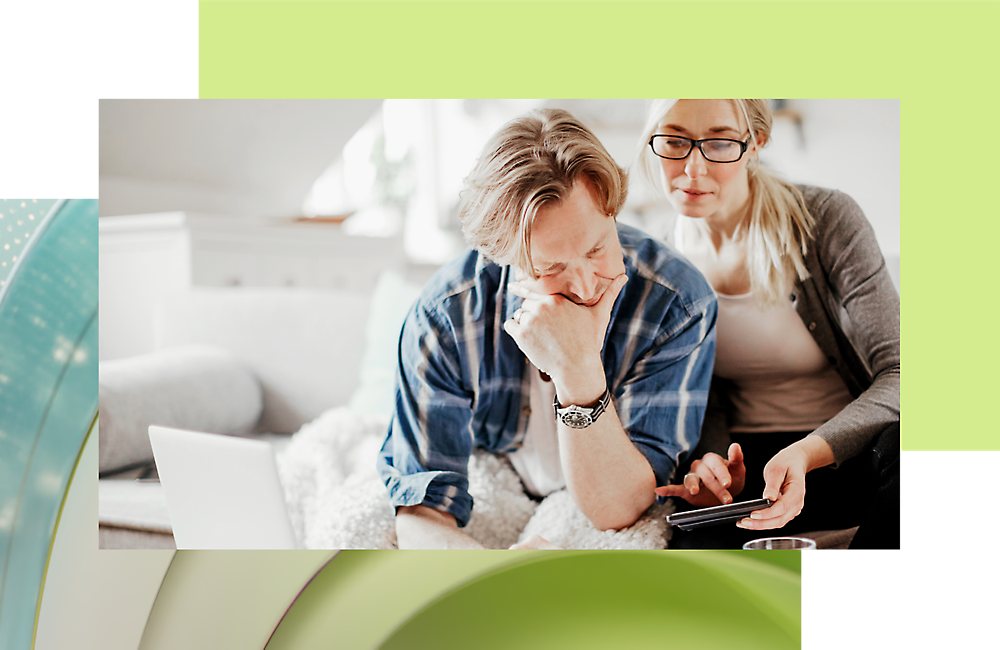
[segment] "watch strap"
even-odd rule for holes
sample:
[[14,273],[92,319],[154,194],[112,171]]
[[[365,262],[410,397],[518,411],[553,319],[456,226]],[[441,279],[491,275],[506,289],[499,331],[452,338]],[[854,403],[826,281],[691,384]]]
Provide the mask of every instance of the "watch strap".
[[595,404],[588,406],[571,405],[566,407],[561,407],[559,402],[558,395],[554,395],[553,404],[556,419],[569,427],[577,429],[583,429],[594,423],[607,408],[611,400],[610,388],[607,388]]

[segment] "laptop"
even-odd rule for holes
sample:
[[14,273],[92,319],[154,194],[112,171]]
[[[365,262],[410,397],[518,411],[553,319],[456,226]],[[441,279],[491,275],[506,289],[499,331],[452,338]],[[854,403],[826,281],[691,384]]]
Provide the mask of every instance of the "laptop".
[[182,549],[290,549],[299,548],[289,517],[283,490],[279,478],[272,445],[265,441],[156,426],[149,426],[149,436],[177,548]]

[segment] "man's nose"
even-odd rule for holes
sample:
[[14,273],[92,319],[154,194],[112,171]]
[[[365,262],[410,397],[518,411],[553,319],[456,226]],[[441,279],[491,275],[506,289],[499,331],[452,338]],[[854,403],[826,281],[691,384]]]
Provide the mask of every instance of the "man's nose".
[[581,303],[590,303],[596,296],[598,285],[598,279],[595,273],[585,265],[578,267],[573,277],[571,289],[575,295],[579,298]]

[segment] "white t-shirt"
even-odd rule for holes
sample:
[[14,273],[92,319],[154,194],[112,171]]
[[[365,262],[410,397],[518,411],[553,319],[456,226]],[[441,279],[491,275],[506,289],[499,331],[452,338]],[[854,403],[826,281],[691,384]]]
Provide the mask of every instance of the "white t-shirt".
[[531,380],[530,391],[530,413],[522,448],[507,455],[529,493],[542,497],[566,486],[562,473],[559,455],[558,432],[552,404],[555,393],[554,384],[550,381],[543,381],[537,368],[529,363]]

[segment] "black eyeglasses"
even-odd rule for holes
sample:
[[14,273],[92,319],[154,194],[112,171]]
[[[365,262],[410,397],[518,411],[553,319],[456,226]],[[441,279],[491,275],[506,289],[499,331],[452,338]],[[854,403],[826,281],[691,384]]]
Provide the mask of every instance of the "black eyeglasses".
[[649,145],[654,154],[662,158],[672,160],[683,160],[689,155],[696,145],[706,160],[719,163],[730,163],[738,161],[746,151],[750,141],[750,137],[745,141],[726,139],[710,139],[694,140],[680,136],[668,135],[653,135],[649,141]]

